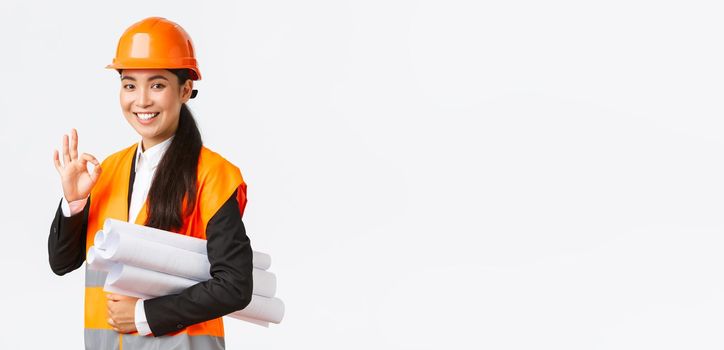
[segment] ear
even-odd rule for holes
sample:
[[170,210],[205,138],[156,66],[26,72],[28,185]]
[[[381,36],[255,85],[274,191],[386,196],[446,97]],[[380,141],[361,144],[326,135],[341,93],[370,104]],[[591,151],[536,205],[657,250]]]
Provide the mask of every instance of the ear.
[[191,96],[193,89],[193,81],[189,79],[189,80],[184,81],[186,82],[181,86],[181,99],[183,103],[187,103]]

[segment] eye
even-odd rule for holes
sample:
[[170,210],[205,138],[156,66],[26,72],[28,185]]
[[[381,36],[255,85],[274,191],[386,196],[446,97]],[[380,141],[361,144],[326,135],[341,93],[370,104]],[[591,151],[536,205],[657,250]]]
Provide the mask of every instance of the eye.
[[161,89],[165,87],[166,86],[160,83],[155,83],[150,87],[157,89]]
[[128,90],[136,88],[134,84],[125,84],[124,83],[123,88]]

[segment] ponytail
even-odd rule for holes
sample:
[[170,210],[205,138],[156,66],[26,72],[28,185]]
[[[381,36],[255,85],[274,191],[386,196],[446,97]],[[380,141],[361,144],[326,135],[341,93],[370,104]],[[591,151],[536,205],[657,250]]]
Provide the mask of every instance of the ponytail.
[[[153,179],[148,195],[148,219],[144,225],[164,230],[172,230],[181,228],[183,224],[183,217],[191,214],[196,203],[197,181],[197,171],[199,156],[202,146],[201,135],[193,116],[185,103],[181,106],[178,125],[174,138],[159,164]],[[179,79],[179,85],[183,85],[189,78],[188,70],[171,70]]]

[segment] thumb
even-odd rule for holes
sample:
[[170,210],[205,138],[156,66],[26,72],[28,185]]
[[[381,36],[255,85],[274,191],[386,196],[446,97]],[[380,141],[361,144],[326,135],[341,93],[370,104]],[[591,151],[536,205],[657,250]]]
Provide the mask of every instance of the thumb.
[[96,183],[102,171],[102,169],[100,165],[96,165],[98,166],[95,166],[92,174],[91,175],[91,179],[93,183]]

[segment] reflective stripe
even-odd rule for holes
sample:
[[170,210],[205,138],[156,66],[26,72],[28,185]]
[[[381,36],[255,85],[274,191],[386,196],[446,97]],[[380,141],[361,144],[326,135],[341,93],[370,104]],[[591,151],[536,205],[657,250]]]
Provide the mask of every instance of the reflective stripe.
[[85,349],[90,350],[99,350],[103,349],[114,350],[120,350],[119,334],[113,330],[91,329],[84,329],[85,345]]
[[106,277],[108,273],[104,271],[93,270],[88,268],[86,263],[85,272],[85,287],[95,287],[99,286],[101,287],[104,285]]
[[224,337],[206,336],[190,336],[187,334],[179,334],[172,336],[163,336],[159,337],[147,336],[139,336],[136,334],[126,334],[120,335],[116,332],[112,330],[90,329],[85,329],[85,348],[89,350],[120,350],[120,339],[122,336],[123,350],[156,350],[163,349],[186,350],[225,350],[225,344]]
[[127,334],[123,336],[123,346],[125,350],[154,350],[158,349],[199,350],[225,350],[225,343],[223,337],[205,336],[190,336],[187,334],[180,334],[172,336],[163,336],[159,337],[147,336],[141,336]]

